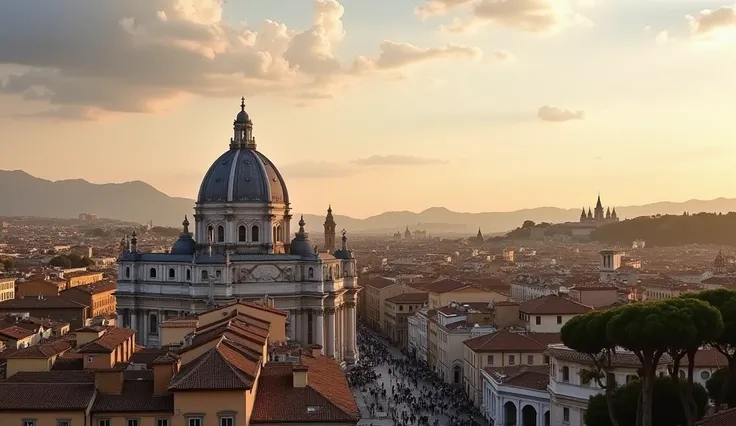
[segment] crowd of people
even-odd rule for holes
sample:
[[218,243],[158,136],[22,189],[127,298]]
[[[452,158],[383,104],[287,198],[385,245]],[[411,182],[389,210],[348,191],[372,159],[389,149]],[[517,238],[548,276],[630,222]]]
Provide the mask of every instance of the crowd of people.
[[[388,349],[388,343],[359,323],[357,340],[360,356],[358,363],[348,371],[347,376],[350,386],[357,389],[366,396],[365,401],[371,418],[390,418],[396,426],[480,426],[481,413],[473,405],[461,389],[444,383],[422,363],[405,357],[392,355]],[[383,366],[382,372],[376,372],[376,366]],[[387,372],[387,377],[382,376]]]

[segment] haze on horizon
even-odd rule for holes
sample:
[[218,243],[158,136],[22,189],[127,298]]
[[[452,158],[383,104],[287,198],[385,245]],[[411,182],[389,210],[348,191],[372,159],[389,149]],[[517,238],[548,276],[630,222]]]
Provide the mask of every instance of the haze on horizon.
[[270,1],[160,0],[107,3],[85,0],[49,3],[41,0],[8,3],[0,20],[0,169],[19,169],[49,180],[80,178],[97,183],[143,180],[170,195],[194,198],[206,169],[227,148],[240,97],[245,95],[259,148],[284,174],[295,209],[319,213],[331,202],[336,213],[361,218],[389,210],[419,211],[441,205],[455,211],[506,211],[543,206],[574,208],[592,205],[599,190],[606,205],[634,205],[660,201],[736,197],[731,181],[735,149],[730,101],[736,97],[736,5],[711,0],[373,0],[274,0]]

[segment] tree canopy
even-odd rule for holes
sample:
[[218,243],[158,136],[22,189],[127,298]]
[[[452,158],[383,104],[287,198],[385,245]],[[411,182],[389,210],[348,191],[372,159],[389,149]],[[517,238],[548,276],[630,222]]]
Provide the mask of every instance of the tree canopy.
[[706,213],[675,215],[645,216],[605,225],[594,230],[590,235],[593,240],[611,244],[619,243],[628,244],[637,239],[644,239],[648,245],[669,246],[691,244],[711,244],[736,245],[736,211],[725,214]]
[[49,265],[51,266],[63,268],[79,268],[86,267],[94,265],[94,262],[90,258],[85,256],[83,257],[73,253],[72,254],[55,256],[49,261]]
[[[686,424],[684,412],[680,403],[676,386],[668,377],[659,377],[654,380],[653,387],[653,403],[652,426],[669,426]],[[614,410],[616,417],[621,425],[637,425],[637,405],[641,388],[641,382],[636,379],[627,384],[617,388],[612,395]],[[596,426],[612,426],[608,410],[605,396],[601,394],[591,398],[588,404],[585,420],[587,425]],[[708,394],[703,386],[696,383],[693,392],[697,410],[697,420],[704,416],[708,398]]]

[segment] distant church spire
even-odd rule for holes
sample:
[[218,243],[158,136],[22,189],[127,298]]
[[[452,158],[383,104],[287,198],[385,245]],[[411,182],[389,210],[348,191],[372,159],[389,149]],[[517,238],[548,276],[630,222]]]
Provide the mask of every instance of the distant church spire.
[[335,242],[336,234],[336,223],[333,216],[332,212],[331,205],[329,205],[325,219],[324,226],[324,231],[325,249],[330,253],[334,252],[335,248],[336,240]]

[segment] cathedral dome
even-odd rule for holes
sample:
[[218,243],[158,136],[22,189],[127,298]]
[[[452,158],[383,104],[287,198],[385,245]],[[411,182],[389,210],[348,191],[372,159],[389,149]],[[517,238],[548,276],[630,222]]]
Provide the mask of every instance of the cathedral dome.
[[310,239],[308,234],[304,228],[305,224],[303,214],[299,222],[300,227],[294,238],[291,242],[290,249],[290,253],[298,255],[305,256],[316,255],[315,251],[314,246]]
[[193,255],[196,251],[196,244],[192,236],[189,232],[188,228],[189,224],[187,217],[186,216],[182,223],[183,227],[183,231],[180,235],[178,239],[174,244],[171,249],[170,253],[180,255]]
[[252,134],[253,124],[245,110],[244,98],[241,103],[241,110],[237,115],[233,124],[234,128],[234,136],[231,140],[230,149],[219,157],[212,165],[204,176],[197,199],[197,203],[253,202],[276,203],[289,204],[286,184],[278,170],[269,159],[256,150],[255,139]]
[[272,163],[262,154],[254,149],[241,146],[235,146],[220,156],[212,165],[204,176],[196,203],[243,202],[267,202],[289,204],[287,187],[280,173]]

